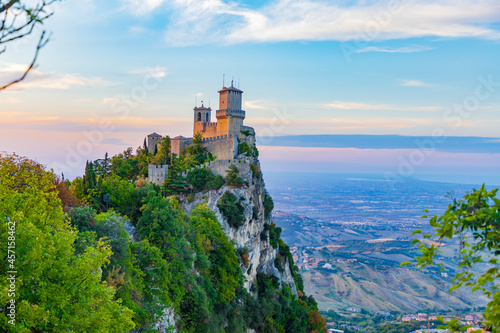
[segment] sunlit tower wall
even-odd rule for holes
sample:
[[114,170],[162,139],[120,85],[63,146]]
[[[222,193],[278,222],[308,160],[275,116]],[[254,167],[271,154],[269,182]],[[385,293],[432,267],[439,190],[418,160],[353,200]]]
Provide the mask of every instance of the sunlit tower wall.
[[243,91],[234,87],[232,82],[230,87],[223,87],[223,89],[219,91],[219,110],[216,111],[217,125],[217,135],[219,136],[232,134],[238,137],[242,128],[245,117],[245,111],[241,110],[242,104],[242,95]]

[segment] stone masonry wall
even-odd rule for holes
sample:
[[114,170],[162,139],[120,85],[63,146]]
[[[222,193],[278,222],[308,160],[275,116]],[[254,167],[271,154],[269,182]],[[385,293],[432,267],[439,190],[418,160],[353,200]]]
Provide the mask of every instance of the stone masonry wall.
[[234,135],[222,135],[224,136],[219,136],[208,138],[203,139],[202,146],[206,147],[209,152],[213,155],[219,159],[232,159],[236,156],[238,147],[237,145],[237,141]]
[[151,163],[148,167],[148,181],[157,185],[161,185],[165,182],[166,176],[168,172],[168,165],[163,165],[159,166],[152,164]]
[[239,176],[245,181],[250,179],[252,175],[250,169],[251,158],[241,158],[239,159],[218,159],[204,164],[197,167],[186,170],[182,174],[183,177],[186,177],[189,172],[197,168],[207,168],[211,170],[214,174],[219,175],[225,178],[230,165],[232,164],[236,166],[239,171]]

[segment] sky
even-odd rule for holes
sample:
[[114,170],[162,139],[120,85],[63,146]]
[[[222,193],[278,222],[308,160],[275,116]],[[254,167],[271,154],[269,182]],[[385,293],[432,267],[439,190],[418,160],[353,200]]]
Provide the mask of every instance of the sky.
[[[0,93],[0,150],[30,156],[71,177],[81,174],[85,161],[100,158],[107,152],[114,155],[129,146],[138,147],[148,133],[157,132],[163,135],[192,135],[192,108],[202,102],[217,110],[217,91],[232,80],[242,90],[247,125],[255,127],[258,137],[325,134],[340,135],[390,135],[426,137],[437,143],[440,138],[458,136],[500,139],[500,3],[496,0],[415,0],[364,1],[287,0],[265,1],[179,0],[66,0],[54,6],[54,15],[43,27],[52,34],[50,42],[41,52],[37,67],[26,80]],[[359,147],[354,144],[343,147],[279,147],[263,140],[260,144],[263,162],[272,171],[287,169],[338,172],[394,172],[401,175],[401,160],[408,159],[414,170],[411,175],[444,174],[496,176],[500,167],[500,152],[494,147],[487,151],[438,151],[425,155],[424,163],[415,160],[425,150],[418,147]],[[0,57],[0,82],[4,83],[19,76],[33,56],[39,32],[12,45]]]

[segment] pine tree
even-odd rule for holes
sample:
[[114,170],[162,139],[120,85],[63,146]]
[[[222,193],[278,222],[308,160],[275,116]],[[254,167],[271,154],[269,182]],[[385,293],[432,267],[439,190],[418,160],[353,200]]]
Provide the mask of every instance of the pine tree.
[[88,194],[90,190],[95,189],[97,184],[93,163],[88,161],[86,163],[85,174],[83,178],[83,194],[87,195]]
[[167,177],[163,185],[163,189],[167,195],[173,195],[187,192],[187,183],[185,178],[181,176],[182,168],[180,167],[179,160],[175,158],[174,154],[171,159],[171,163],[169,166]]

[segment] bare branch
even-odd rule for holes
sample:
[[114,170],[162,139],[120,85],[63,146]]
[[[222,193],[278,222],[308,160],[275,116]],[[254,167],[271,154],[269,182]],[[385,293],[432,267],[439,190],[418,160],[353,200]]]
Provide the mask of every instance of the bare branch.
[[31,70],[36,67],[36,60],[37,60],[40,49],[44,47],[48,42],[50,38],[45,38],[46,32],[47,31],[43,31],[41,35],[40,39],[36,48],[35,54],[33,59],[31,63],[24,73],[20,78],[5,85],[1,87],[0,86],[0,91],[10,87],[10,86],[19,82],[26,78],[26,77]]
[[18,0],[11,0],[10,2],[5,5],[1,7],[0,8],[0,13],[1,13],[7,10],[11,7],[16,3],[20,1]]

